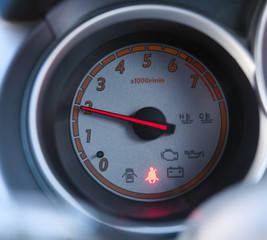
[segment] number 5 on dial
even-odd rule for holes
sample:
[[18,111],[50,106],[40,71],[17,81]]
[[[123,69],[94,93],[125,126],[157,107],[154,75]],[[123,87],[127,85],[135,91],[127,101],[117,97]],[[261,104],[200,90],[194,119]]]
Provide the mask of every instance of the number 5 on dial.
[[144,62],[143,67],[146,68],[147,68],[151,66],[151,61],[150,57],[151,59],[151,54],[145,54],[144,57],[145,64]]

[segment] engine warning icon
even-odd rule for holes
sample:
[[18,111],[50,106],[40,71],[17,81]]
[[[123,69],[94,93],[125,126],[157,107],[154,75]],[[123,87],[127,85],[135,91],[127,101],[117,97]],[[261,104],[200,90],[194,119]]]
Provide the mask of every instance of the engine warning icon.
[[153,184],[160,180],[157,176],[156,172],[157,170],[156,168],[152,167],[150,167],[148,174],[145,180],[146,181],[147,181],[151,184]]
[[175,152],[171,149],[166,149],[162,152],[161,153],[161,158],[167,161],[173,161],[178,160],[178,152]]

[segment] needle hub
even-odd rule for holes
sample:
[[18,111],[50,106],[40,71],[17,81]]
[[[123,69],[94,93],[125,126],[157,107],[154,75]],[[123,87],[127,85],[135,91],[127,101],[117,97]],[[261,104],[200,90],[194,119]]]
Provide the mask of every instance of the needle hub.
[[[164,124],[166,123],[166,119],[163,113],[159,110],[153,107],[146,107],[137,111],[134,115],[134,117],[140,119],[140,120],[151,121],[158,123]],[[145,140],[153,140],[159,137],[163,134],[164,131],[160,129],[153,128],[143,125],[137,124],[133,124],[133,128],[136,135]]]

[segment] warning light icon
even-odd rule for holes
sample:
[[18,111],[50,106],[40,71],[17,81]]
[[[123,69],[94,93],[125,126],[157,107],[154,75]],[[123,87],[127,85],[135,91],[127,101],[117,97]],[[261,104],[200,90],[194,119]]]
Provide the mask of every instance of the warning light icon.
[[153,184],[157,182],[158,180],[159,182],[159,179],[156,174],[157,169],[153,167],[150,167],[150,169],[146,178],[145,181],[147,181],[151,184]]

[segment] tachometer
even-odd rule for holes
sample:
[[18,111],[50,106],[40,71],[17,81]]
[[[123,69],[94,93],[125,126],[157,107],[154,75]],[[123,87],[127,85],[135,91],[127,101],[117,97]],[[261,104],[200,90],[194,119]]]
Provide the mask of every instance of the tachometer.
[[211,71],[197,58],[184,50],[172,46],[153,43],[145,43],[132,45],[116,50],[107,55],[94,65],[82,79],[74,97],[71,108],[70,123],[72,141],[78,157],[81,163],[89,174],[98,182],[107,189],[126,198],[141,200],[158,200],[173,197],[190,190],[198,184],[210,173],[221,157],[228,135],[228,109],[224,95],[219,83]]
[[[127,219],[126,228],[140,226],[144,229],[150,229],[152,222],[166,225],[174,224],[175,228],[194,208],[217,192],[247,177],[250,172],[257,175],[258,171],[251,170],[255,155],[258,148],[260,123],[257,98],[252,87],[253,63],[247,53],[226,31],[197,15],[171,7],[156,5],[140,5],[114,10],[89,19],[63,37],[41,63],[39,71],[26,88],[24,107],[26,114],[22,116],[22,122],[25,126],[25,151],[29,156],[29,162],[41,186],[53,190],[74,206],[99,218],[98,212],[105,215],[103,221],[115,226],[123,219]],[[87,210],[87,204],[98,211]],[[148,220],[147,227],[143,228],[144,220]]]

